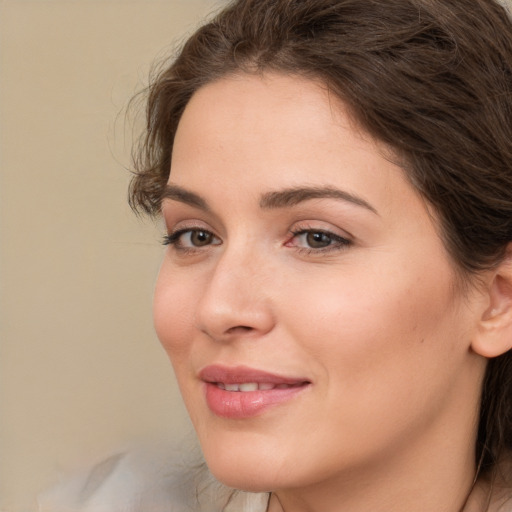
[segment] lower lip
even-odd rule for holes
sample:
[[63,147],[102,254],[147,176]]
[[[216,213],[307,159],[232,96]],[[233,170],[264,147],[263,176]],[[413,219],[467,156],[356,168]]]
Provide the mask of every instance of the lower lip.
[[205,382],[207,405],[214,414],[221,417],[232,419],[241,419],[253,417],[261,414],[267,409],[284,403],[290,400],[310,386],[308,384],[282,389],[261,390],[244,392],[228,391],[221,389],[216,384]]

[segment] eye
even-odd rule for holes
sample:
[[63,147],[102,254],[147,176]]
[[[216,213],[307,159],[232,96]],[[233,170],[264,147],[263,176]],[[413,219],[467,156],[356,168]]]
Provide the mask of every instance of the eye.
[[332,241],[332,237],[328,234],[324,232],[315,232],[311,231],[309,232],[305,232],[302,236],[307,245],[311,248],[323,248],[331,245]]
[[291,247],[296,247],[302,250],[306,250],[310,252],[319,252],[329,250],[343,249],[352,244],[350,240],[334,233],[325,230],[315,229],[300,229],[292,232],[293,238],[284,245]]
[[183,229],[180,229],[168,235],[164,236],[164,245],[172,245],[178,249],[190,249],[199,248],[211,245],[220,245],[221,241],[210,231],[200,228],[187,228]]

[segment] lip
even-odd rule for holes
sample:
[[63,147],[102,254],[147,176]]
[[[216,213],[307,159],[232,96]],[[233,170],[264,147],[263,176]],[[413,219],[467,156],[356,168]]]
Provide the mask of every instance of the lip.
[[[199,378],[204,382],[205,396],[208,407],[216,415],[224,418],[237,419],[249,418],[260,415],[268,409],[285,403],[292,399],[310,386],[311,382],[305,378],[296,378],[274,374],[244,366],[229,367],[218,365],[213,365],[203,368],[199,373]],[[231,391],[224,389],[225,384],[232,387],[236,384],[249,384],[251,383],[264,384],[263,389],[247,391]]]

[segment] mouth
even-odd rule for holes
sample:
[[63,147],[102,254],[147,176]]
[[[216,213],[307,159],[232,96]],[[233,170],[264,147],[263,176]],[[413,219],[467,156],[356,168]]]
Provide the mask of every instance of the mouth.
[[220,417],[232,419],[243,419],[260,415],[270,408],[287,403],[301,392],[310,387],[311,382],[304,378],[297,378],[273,374],[243,366],[231,367],[212,365],[204,368],[199,372],[199,377],[204,383],[206,403],[211,412]]
[[300,387],[308,382],[302,382],[294,384],[287,384],[283,383],[275,384],[262,382],[240,383],[234,383],[230,384],[221,382],[213,382],[219,389],[221,389],[232,392],[244,392],[265,391],[269,391],[275,389],[289,389],[295,387]]

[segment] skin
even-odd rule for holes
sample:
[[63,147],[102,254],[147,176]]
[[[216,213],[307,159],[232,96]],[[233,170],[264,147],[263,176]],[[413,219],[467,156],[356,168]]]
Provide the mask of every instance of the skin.
[[[266,76],[232,76],[202,87],[188,103],[175,138],[169,184],[192,192],[208,205],[208,209],[174,193],[163,201],[162,211],[168,233],[182,232],[166,249],[155,292],[154,316],[157,333],[174,366],[179,385],[210,469],[219,480],[238,489],[272,492],[269,512],[461,511],[473,481],[475,429],[485,360],[470,348],[483,313],[489,305],[489,297],[477,287],[459,288],[454,266],[439,236],[435,217],[405,177],[403,171],[385,157],[386,151],[353,123],[341,102],[329,95],[320,82],[270,73]],[[215,416],[207,406],[199,371],[209,364],[243,365],[282,375],[306,378],[311,384],[299,395],[252,418],[232,419]],[[344,197],[321,197],[273,207],[261,203],[266,194],[298,187],[314,187],[341,190]],[[325,247],[311,247],[311,233],[326,232]],[[196,237],[200,229],[212,234],[202,239]]]

